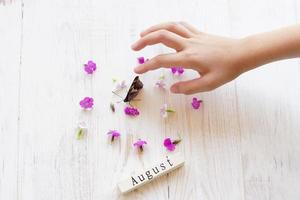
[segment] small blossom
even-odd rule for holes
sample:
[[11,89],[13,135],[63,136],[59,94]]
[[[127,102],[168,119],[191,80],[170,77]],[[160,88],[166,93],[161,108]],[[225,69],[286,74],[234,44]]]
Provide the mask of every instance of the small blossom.
[[164,89],[165,85],[166,87],[165,80],[164,81],[165,77],[164,76],[162,76],[158,78],[160,79],[154,84],[160,88]]
[[137,108],[127,106],[126,108],[125,106],[124,112],[125,114],[131,116],[135,116],[139,115],[139,112]]
[[92,102],[94,102],[93,98],[89,97],[85,97],[85,98],[81,100],[79,104],[80,104],[80,106],[84,109],[91,109],[93,107],[94,103]]
[[164,143],[164,146],[168,149],[166,150],[173,151],[175,150],[176,143],[177,144],[182,140],[178,139],[180,140],[176,140],[172,141],[170,138],[166,138],[164,141],[163,145]]
[[184,68],[180,67],[179,68],[178,66],[177,71],[179,75],[184,73]]
[[171,71],[174,75],[177,71],[177,67],[171,67]]
[[165,80],[160,80],[158,81],[154,84],[160,88],[164,89],[165,85],[166,85],[164,81]]
[[117,131],[115,130],[110,130],[107,134],[111,136],[111,142],[113,142],[115,138],[119,138],[121,134]]
[[116,92],[121,90],[127,87],[127,85],[125,81],[126,80],[121,81],[119,84],[118,82],[114,90]]
[[160,115],[164,118],[168,117],[168,113],[174,113],[175,111],[167,107],[169,106],[166,104],[164,104],[160,109]]
[[138,64],[144,64],[145,62],[145,58],[143,57],[139,57],[137,58]]
[[198,99],[194,97],[192,100],[192,103],[191,104],[194,109],[199,109],[201,105],[202,101],[203,100],[198,100]]
[[133,147],[139,148],[140,151],[143,151],[144,144],[145,145],[148,143],[146,141],[139,139],[133,144],[135,146]]
[[115,112],[115,107],[113,103],[110,103],[110,108],[112,112]]
[[85,122],[79,122],[78,125],[77,138],[78,140],[83,138],[84,136],[87,132],[87,126]]
[[184,68],[182,67],[177,67],[173,66],[175,67],[171,67],[171,72],[174,74],[178,73],[176,74],[180,75],[184,73]]
[[117,82],[117,79],[116,78],[112,78],[112,82],[115,83]]
[[91,60],[86,64],[84,64],[84,70],[85,70],[87,74],[93,74],[96,69],[96,63]]

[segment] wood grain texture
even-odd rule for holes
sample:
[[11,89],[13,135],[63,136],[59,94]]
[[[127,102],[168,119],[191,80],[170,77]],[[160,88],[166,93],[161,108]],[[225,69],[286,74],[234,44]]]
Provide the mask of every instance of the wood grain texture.
[[[195,95],[204,101],[203,108],[195,112],[190,105],[192,96],[173,95],[168,90],[160,91],[154,87],[155,80],[162,74],[166,75],[168,86],[179,79],[170,75],[169,70],[160,70],[140,76],[146,86],[139,98],[143,100],[135,103],[141,111],[141,115],[133,119],[127,118],[122,112],[123,104],[116,104],[116,113],[112,114],[109,109],[109,103],[118,99],[112,98],[112,77],[130,82],[134,76],[132,69],[139,55],[151,57],[170,50],[158,45],[137,53],[130,50],[130,46],[138,37],[139,32],[150,25],[166,21],[187,21],[203,31],[228,36],[239,37],[295,23],[300,21],[300,3],[296,0],[243,0],[194,0],[184,1],[174,0],[130,1],[66,0],[16,0],[0,5],[0,199],[33,200],[44,200],[143,199],[214,200],[284,199],[295,200],[300,198],[299,186],[300,182],[300,105],[300,64],[298,59],[273,63],[248,73],[214,91]],[[132,172],[150,165],[167,152],[162,145],[164,137],[176,138],[180,135],[183,139],[176,151],[184,153],[185,166],[127,195],[121,195],[116,186],[118,182]],[[84,140],[76,140],[75,133],[77,122],[83,120],[88,123],[89,130]],[[85,96],[94,96],[95,108],[90,112],[81,111],[78,102]],[[82,64],[92,58],[98,65],[97,72],[91,76],[84,74]],[[159,107],[167,102],[177,113],[164,120],[159,117]],[[131,145],[138,138],[146,139],[149,143],[142,155],[138,154]],[[123,134],[120,140],[111,145],[105,133],[110,129],[118,129]],[[194,76],[189,70],[182,79]]]

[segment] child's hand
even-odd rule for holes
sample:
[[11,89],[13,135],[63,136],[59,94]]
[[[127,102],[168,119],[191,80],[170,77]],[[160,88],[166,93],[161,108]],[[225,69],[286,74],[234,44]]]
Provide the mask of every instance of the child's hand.
[[216,88],[234,79],[242,73],[249,70],[266,63],[282,59],[300,56],[300,25],[293,26],[266,33],[259,34],[240,39],[232,39],[203,33],[185,23],[182,22],[178,23],[165,23],[156,25],[142,32],[141,37],[137,42],[132,45],[132,49],[138,51],[149,45],[161,43],[177,51],[174,53],[159,55],[153,58],[144,64],[140,65],[135,68],[135,72],[140,74],[145,72],[163,67],[181,66],[185,68],[193,69],[199,73],[199,78],[187,81],[178,82],[171,86],[171,91],[175,93],[191,94],[199,92],[208,91]]
[[132,45],[133,50],[140,50],[146,46],[161,43],[176,50],[176,52],[168,54],[156,56],[144,64],[140,65],[135,68],[135,72],[140,74],[145,72],[163,67],[181,66],[185,68],[196,70],[202,76],[193,80],[178,82],[171,86],[171,91],[175,93],[180,93],[189,94],[206,91],[214,89],[235,78],[242,72],[242,69],[235,67],[239,65],[240,44],[240,40],[233,39],[211,35],[200,32],[186,23],[164,23],[149,28],[141,33],[141,37],[137,42]]

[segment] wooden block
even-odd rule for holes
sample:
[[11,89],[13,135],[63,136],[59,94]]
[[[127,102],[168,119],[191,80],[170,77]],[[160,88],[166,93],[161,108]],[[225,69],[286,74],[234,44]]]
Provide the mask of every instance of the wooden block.
[[122,193],[126,193],[138,188],[143,185],[150,182],[151,181],[158,177],[168,173],[174,170],[179,167],[183,166],[184,162],[184,158],[182,154],[178,153],[177,153],[173,155],[168,155],[162,160],[151,167],[137,173],[133,175],[118,183],[119,188]]

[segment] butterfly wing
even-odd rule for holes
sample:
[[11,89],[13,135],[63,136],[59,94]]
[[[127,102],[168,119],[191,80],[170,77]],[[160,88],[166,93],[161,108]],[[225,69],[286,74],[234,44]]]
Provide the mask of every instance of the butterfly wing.
[[139,92],[143,87],[143,83],[140,81],[139,76],[136,76],[133,81],[130,87],[124,100],[124,102],[129,102],[135,98],[138,94]]

